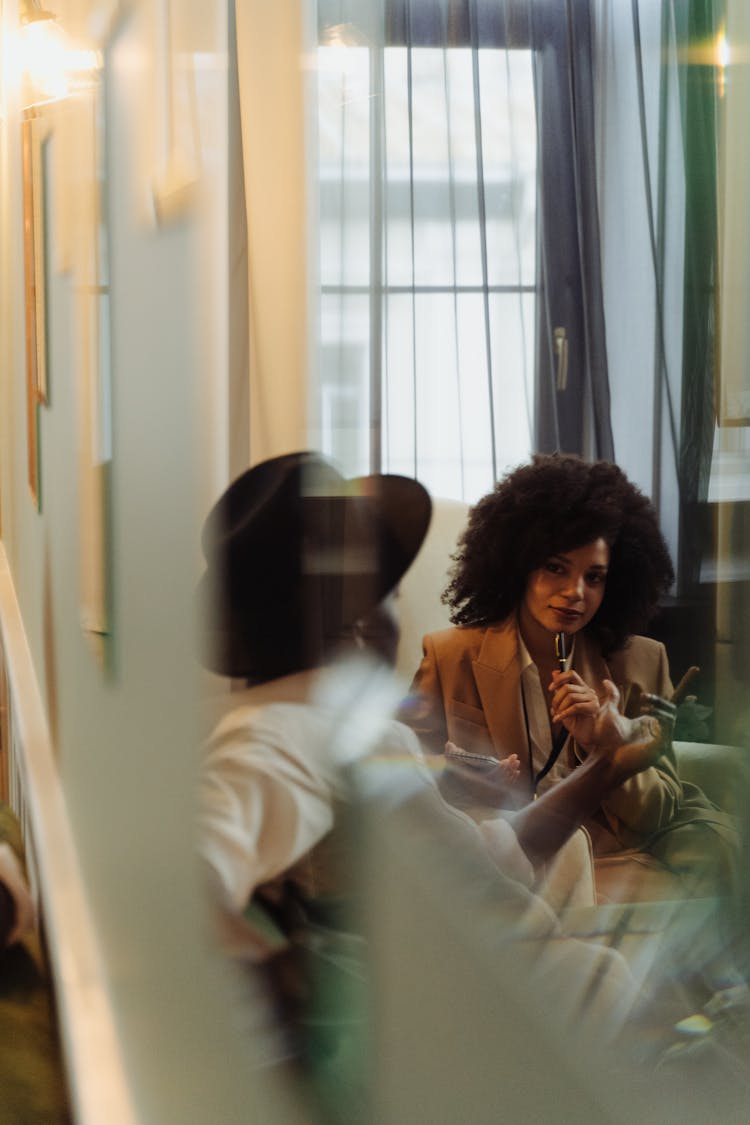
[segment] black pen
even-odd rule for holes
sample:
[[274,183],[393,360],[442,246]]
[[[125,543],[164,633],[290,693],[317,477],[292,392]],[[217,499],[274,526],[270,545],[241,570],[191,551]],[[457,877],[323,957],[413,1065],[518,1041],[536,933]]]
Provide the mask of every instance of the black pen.
[[561,673],[566,670],[566,661],[567,657],[566,646],[566,640],[564,632],[557,632],[555,635],[555,653]]

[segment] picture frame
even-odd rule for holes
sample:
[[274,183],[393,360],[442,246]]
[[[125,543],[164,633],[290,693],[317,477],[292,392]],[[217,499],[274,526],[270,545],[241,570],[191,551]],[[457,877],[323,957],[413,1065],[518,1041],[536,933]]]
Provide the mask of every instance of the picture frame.
[[89,6],[87,17],[89,40],[100,53],[100,67],[91,87],[77,97],[68,118],[66,136],[70,141],[68,191],[73,187],[66,209],[75,237],[69,247],[76,316],[80,529],[80,626],[102,668],[111,670],[113,659],[113,610],[114,600],[111,554],[113,430],[112,407],[112,358],[110,311],[110,265],[108,129],[111,73],[111,53],[128,6],[115,0],[99,0]]
[[109,318],[110,283],[109,272],[109,237],[106,206],[108,171],[106,165],[106,100],[103,80],[81,107],[82,142],[81,151],[85,156],[85,173],[80,192],[81,214],[75,287],[79,346],[79,469],[81,572],[81,625],[102,661],[106,662],[106,641],[111,631],[111,589],[109,555],[110,484],[112,453],[111,383],[112,363]]
[[39,408],[48,402],[46,322],[47,273],[46,262],[46,223],[45,148],[49,132],[49,124],[40,109],[30,109],[23,112],[21,123],[21,153],[22,157],[24,289],[26,395],[27,421],[27,458],[28,480],[32,500],[38,511],[41,507],[40,475]]

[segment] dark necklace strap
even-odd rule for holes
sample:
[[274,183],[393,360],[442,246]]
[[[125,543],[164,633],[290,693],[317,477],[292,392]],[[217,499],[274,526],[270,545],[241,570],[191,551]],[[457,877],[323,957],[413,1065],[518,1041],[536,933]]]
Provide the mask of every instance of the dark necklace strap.
[[539,783],[549,772],[556,762],[567,740],[569,732],[563,726],[555,738],[552,749],[542,770],[536,775],[535,782],[535,790]]
[[535,794],[539,783],[550,771],[558,759],[567,740],[569,733],[564,726],[559,731],[553,742],[551,751],[542,769],[536,775],[534,772],[532,742],[523,681],[521,677],[520,687],[521,685],[522,707],[526,732],[528,756],[530,777],[534,794]]

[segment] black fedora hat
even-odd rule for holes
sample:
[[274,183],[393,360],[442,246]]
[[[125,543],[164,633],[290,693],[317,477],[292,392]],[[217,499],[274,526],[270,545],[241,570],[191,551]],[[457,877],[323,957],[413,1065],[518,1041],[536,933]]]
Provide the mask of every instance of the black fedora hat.
[[385,473],[349,480],[317,452],[300,452],[269,459],[247,470],[228,487],[207,516],[201,538],[208,567],[200,586],[204,633],[204,661],[215,671],[260,682],[318,665],[344,632],[379,603],[396,586],[416,556],[429,526],[432,502],[423,486],[410,478]]

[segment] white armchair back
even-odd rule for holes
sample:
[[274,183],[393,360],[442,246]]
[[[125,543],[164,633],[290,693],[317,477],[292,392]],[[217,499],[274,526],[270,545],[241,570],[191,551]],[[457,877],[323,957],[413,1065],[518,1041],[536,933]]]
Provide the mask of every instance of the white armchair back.
[[448,572],[458,539],[467,522],[469,505],[459,500],[433,500],[433,512],[431,524],[421,551],[401,583],[398,604],[401,635],[397,659],[397,671],[405,681],[410,682],[420,662],[422,655],[421,641],[424,634],[450,626],[449,610],[441,601],[441,595],[448,582]]

